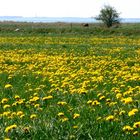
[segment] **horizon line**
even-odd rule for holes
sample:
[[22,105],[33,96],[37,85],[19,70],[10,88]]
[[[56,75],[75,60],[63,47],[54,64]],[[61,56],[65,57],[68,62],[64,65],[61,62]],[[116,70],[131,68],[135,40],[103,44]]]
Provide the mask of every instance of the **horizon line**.
[[[0,15],[0,17],[7,17],[11,18],[9,17],[13,18],[11,17],[16,18],[89,18],[94,19],[96,18],[92,16],[90,17],[83,17],[79,16],[75,17],[71,16],[61,16],[57,17],[53,16],[18,16],[14,15],[16,16],[11,15],[7,15],[3,16]],[[140,17],[120,17],[120,19],[140,19]]]

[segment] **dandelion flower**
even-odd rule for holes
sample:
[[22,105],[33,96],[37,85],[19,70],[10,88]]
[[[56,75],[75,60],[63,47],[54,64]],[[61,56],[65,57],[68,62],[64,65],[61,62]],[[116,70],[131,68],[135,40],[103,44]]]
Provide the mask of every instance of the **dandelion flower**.
[[11,105],[7,104],[3,106],[3,109],[10,108],[10,106]]
[[139,132],[138,131],[134,131],[133,134],[134,136],[138,136],[139,134]]
[[4,140],[10,140],[10,138],[4,138]]
[[37,116],[36,114],[32,114],[31,116],[30,114],[30,119],[34,119],[38,117]]
[[22,118],[26,116],[23,114],[19,117]]
[[116,118],[112,115],[110,115],[106,117],[106,121],[111,121],[115,119]]
[[105,96],[100,96],[99,100],[101,100],[105,99]]
[[123,110],[119,112],[119,115],[122,115],[126,113],[126,112],[127,111]]
[[139,128],[140,126],[140,120],[139,122],[135,122],[133,126],[135,128]]
[[99,104],[101,103],[96,100],[92,102],[93,107],[95,105],[101,105]]
[[73,119],[79,118],[80,116],[80,114],[76,113],[73,115]]
[[88,100],[87,103],[88,104],[92,104],[92,100]]
[[16,124],[6,127],[5,132],[7,133],[11,131],[13,129],[17,128],[17,125]]
[[22,111],[18,111],[17,114],[17,116],[19,116],[23,115],[23,112]]
[[3,98],[1,102],[3,104],[8,102],[8,98]]
[[34,106],[35,108],[39,108],[40,106],[40,104],[35,104]]
[[76,129],[79,127],[76,125],[74,125],[73,128]]
[[133,129],[131,126],[127,125],[123,127],[123,131],[132,131]]
[[10,84],[6,84],[4,88],[7,89],[12,88],[12,85]]
[[64,117],[63,119],[62,117],[62,122],[64,122],[70,120],[66,117]]
[[34,96],[31,100],[30,98],[30,102],[34,102],[39,100],[39,97],[38,96]]
[[128,116],[134,116],[138,111],[138,109],[132,109],[132,110],[128,112]]
[[116,96],[117,99],[121,99],[122,98],[122,94],[121,93],[117,93]]
[[64,113],[63,112],[59,112],[57,115],[57,116],[61,117],[59,116],[64,116]]
[[62,105],[62,106],[67,104],[67,102],[62,101],[57,103],[58,105]]
[[19,95],[15,95],[14,97],[16,100],[20,99],[20,96]]
[[43,97],[42,100],[44,101],[50,99],[52,99],[54,97],[50,95],[49,96]]
[[123,104],[128,104],[133,102],[133,101],[132,97],[126,97],[128,98],[124,98],[121,100],[125,103]]

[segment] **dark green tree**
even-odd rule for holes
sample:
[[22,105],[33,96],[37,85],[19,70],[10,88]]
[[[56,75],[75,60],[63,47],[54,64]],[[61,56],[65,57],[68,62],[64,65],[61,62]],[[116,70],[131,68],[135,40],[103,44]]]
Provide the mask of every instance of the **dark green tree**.
[[116,10],[115,8],[108,5],[105,5],[101,10],[99,15],[94,19],[99,20],[101,20],[108,28],[114,25],[115,24],[119,24],[120,22],[119,15],[120,15]]

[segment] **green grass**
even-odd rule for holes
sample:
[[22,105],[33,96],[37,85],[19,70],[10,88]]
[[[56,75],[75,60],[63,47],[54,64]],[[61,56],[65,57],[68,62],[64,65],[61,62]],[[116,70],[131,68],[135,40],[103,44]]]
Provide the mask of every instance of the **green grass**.
[[[14,22],[0,22],[0,36],[30,36],[34,35],[51,36],[74,36],[72,35],[81,36],[93,36],[91,35],[102,36],[106,35],[110,36],[114,35],[121,36],[139,36],[140,34],[140,23],[123,23],[117,28],[115,28],[113,27],[109,29],[105,27],[101,24],[97,24],[93,23],[94,24],[89,24],[89,27],[83,27],[83,25],[78,23],[60,23],[62,22],[54,23],[38,23]],[[19,31],[16,31],[14,30],[19,29]]]
[[[140,135],[140,125],[134,127],[135,122],[140,122],[140,93],[140,46],[139,29],[137,30],[140,24],[124,24],[118,28],[106,29],[97,24],[92,24],[87,28],[81,26],[81,24],[73,24],[72,29],[70,24],[59,23],[55,24],[35,23],[7,23],[0,23],[0,139],[8,138],[12,140],[98,140],[138,140]],[[122,130],[127,124],[134,130]],[[131,113],[132,109],[138,110],[131,116],[127,115]],[[16,123],[16,128],[9,128],[9,126],[13,126]],[[113,119],[106,120],[107,118],[112,115]],[[17,32],[13,31],[17,28],[21,29]],[[33,115],[37,115],[33,118],[29,118]],[[59,116],[58,113],[65,113]],[[138,132],[138,137],[137,135],[133,132]],[[6,88],[9,83],[10,87]],[[6,97],[7,101],[3,101]],[[7,127],[10,130],[7,132]],[[122,110],[124,113],[120,114]]]

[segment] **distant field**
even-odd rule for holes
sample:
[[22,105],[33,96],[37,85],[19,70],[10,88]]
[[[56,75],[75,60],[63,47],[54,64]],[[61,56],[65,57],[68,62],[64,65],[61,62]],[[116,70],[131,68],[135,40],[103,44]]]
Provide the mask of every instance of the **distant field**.
[[89,24],[89,26],[88,27],[84,27],[82,23],[60,23],[62,22],[54,23],[37,23],[11,22],[0,22],[0,36],[8,36],[6,35],[13,36],[19,35],[22,36],[39,35],[43,36],[43,35],[47,36],[51,36],[58,35],[56,36],[64,35],[71,36],[75,35],[82,36],[91,36],[95,35],[99,36],[104,35],[111,35],[123,36],[121,35],[128,36],[140,36],[140,23],[122,23],[118,28],[114,27],[113,27],[109,29],[105,28],[102,24]]
[[54,24],[12,23],[0,23],[0,139],[11,140],[97,140],[139,140],[140,134],[140,48],[140,24],[124,24],[118,28],[107,29],[98,25],[93,24],[88,27],[84,27],[80,24],[73,24],[73,25],[61,23]]

